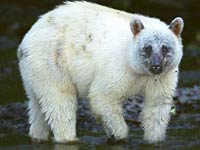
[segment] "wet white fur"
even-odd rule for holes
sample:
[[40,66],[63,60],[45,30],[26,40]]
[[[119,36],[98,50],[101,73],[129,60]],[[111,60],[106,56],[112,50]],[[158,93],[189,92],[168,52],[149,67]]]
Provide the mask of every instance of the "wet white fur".
[[[53,133],[55,142],[59,142],[63,143],[77,140],[76,135],[76,120],[77,98],[88,98],[93,112],[96,117],[101,119],[108,135],[113,134],[117,140],[127,138],[128,132],[128,127],[124,120],[121,105],[124,99],[128,97],[139,93],[145,96],[145,105],[141,115],[144,132],[144,139],[151,143],[160,141],[164,139],[167,126],[170,116],[169,114],[172,102],[172,98],[177,84],[178,76],[178,68],[182,54],[182,47],[181,42],[168,28],[166,24],[157,19],[134,14],[135,15],[86,2],[67,2],[67,3],[43,15],[25,36],[18,50],[19,64],[22,77],[26,92],[29,99],[29,116],[30,128],[29,135],[33,138],[39,140],[47,140],[49,136],[49,128]],[[138,60],[137,51],[139,36],[134,38],[130,28],[130,19],[132,15],[143,22],[145,29],[141,34],[149,34],[153,31],[157,31],[163,34],[170,35],[175,41],[177,59],[172,69],[163,74],[155,76],[147,73],[141,68]]]

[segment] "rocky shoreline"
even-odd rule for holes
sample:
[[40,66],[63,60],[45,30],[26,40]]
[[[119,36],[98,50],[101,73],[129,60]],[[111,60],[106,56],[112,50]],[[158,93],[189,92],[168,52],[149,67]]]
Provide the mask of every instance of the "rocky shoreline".
[[[0,133],[3,134],[8,134],[27,135],[29,126],[28,123],[27,108],[27,104],[25,103],[21,103],[17,102],[19,103],[12,103],[5,105],[0,106]],[[182,113],[193,111],[199,111],[200,109],[200,88],[199,86],[195,86],[192,88],[179,88],[176,93],[176,97],[174,99],[174,103],[176,107],[176,115],[180,115]],[[77,115],[77,129],[80,131],[87,130],[97,132],[102,130],[102,128],[101,124],[97,123],[91,113],[88,102],[87,100],[79,100],[79,103]],[[143,97],[139,96],[135,96],[134,98],[128,99],[128,100],[124,102],[124,113],[125,119],[130,126],[132,128],[136,128],[138,127],[140,123],[138,117],[138,115],[141,111],[142,106],[143,108]]]

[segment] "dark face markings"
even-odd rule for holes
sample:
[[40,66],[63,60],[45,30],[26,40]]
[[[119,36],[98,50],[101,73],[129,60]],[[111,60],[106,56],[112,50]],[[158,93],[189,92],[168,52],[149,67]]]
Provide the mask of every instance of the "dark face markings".
[[161,50],[163,57],[167,56],[171,50],[171,48],[167,46],[163,45],[161,48]]
[[143,65],[147,67],[150,72],[154,74],[160,74],[166,67],[170,66],[173,60],[173,48],[169,46],[166,45],[166,43],[162,44],[160,44],[159,48],[156,48],[149,44],[145,46],[140,49],[140,56],[142,57],[142,61]]
[[143,48],[143,49],[147,56],[150,57],[152,53],[152,46],[150,45]]

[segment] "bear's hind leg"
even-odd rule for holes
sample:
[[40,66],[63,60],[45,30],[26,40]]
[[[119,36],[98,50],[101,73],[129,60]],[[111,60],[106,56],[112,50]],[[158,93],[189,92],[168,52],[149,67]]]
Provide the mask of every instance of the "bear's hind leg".
[[47,141],[49,137],[50,132],[49,129],[48,125],[44,118],[44,114],[41,112],[39,102],[35,95],[33,94],[29,94],[29,101],[28,105],[29,111],[29,122],[30,124],[29,135],[35,143],[36,142],[40,142]]
[[53,133],[54,137],[54,142],[59,143],[66,143],[77,142],[78,140],[76,137],[76,120],[77,100],[76,93],[75,89],[72,84],[68,83],[68,85],[66,85],[62,83],[54,81],[48,82],[50,81],[46,80],[42,82],[44,83],[40,83],[40,85],[43,90],[37,91],[41,94],[40,102],[42,110],[45,114],[45,119],[48,123]]

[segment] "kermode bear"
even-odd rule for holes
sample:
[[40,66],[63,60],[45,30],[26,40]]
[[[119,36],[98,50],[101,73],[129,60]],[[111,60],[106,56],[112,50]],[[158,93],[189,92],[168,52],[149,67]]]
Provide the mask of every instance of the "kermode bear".
[[142,126],[144,130],[144,139],[150,143],[155,143],[164,140],[169,119],[170,119],[170,111],[173,101],[172,99],[177,85],[179,65],[182,57],[182,47],[181,34],[184,23],[182,18],[177,17],[168,25],[158,19],[136,14],[132,14],[98,5],[87,2],[66,2],[66,3],[43,15],[33,26],[25,36],[18,49],[19,66],[26,93],[29,99],[29,118],[30,128],[29,133],[30,137],[39,141],[48,140],[51,130],[54,137],[54,142],[61,143],[65,143],[77,141],[76,130],[76,122],[77,100],[79,98],[88,99],[94,116],[100,119],[109,137],[113,137],[117,140],[122,140],[127,138],[128,134],[128,127],[123,117],[122,102],[127,98],[136,94],[144,95],[145,99],[144,106],[141,115]]

